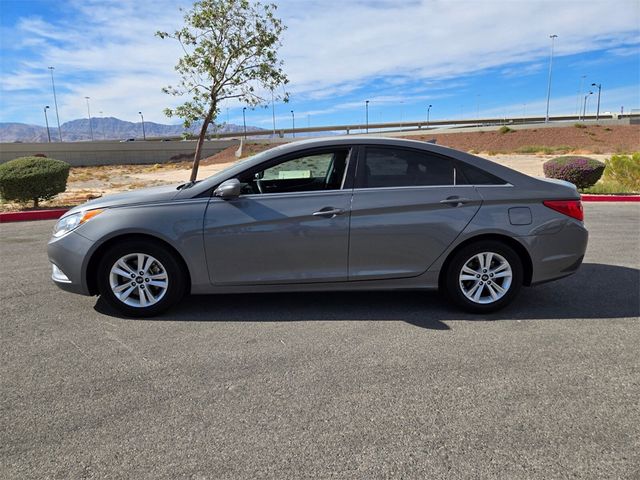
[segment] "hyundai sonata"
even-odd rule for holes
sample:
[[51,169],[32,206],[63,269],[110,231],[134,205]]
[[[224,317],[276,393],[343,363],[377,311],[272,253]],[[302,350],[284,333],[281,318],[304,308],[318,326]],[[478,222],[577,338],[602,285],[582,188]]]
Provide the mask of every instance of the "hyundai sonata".
[[299,291],[402,289],[442,289],[455,304],[469,311],[482,313],[501,309],[515,298],[522,285],[531,286],[573,274],[581,264],[588,243],[580,197],[573,184],[534,178],[476,156],[428,143],[390,138],[344,137],[297,142],[277,147],[240,162],[202,181],[106,196],[69,210],[57,223],[48,246],[53,281],[64,290],[85,295],[99,295],[126,316],[155,316],[178,302],[183,295]]

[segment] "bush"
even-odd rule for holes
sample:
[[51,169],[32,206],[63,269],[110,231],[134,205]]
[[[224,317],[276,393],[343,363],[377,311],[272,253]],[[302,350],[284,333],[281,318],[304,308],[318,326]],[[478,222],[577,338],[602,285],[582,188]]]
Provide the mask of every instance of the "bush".
[[503,126],[497,131],[501,134],[504,134],[512,132],[514,132],[515,131],[507,126]]
[[575,184],[579,189],[583,189],[592,186],[599,180],[603,173],[605,167],[604,163],[591,158],[579,156],[563,156],[549,160],[543,164],[543,169],[546,177],[551,178],[564,180]]
[[0,197],[6,200],[22,202],[33,200],[35,208],[40,200],[47,200],[66,190],[66,185],[70,166],[65,162],[53,159],[32,156],[15,159],[0,165]]
[[614,155],[605,161],[604,179],[619,184],[632,191],[640,191],[640,152],[636,152],[631,155]]

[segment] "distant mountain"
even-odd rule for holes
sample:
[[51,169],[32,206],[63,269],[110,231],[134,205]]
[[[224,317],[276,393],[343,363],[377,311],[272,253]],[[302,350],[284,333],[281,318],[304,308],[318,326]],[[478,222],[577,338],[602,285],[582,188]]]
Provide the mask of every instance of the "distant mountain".
[[[125,121],[112,117],[98,117],[91,119],[91,126],[88,119],[79,119],[66,122],[61,126],[63,141],[86,141],[91,140],[91,127],[93,130],[93,136],[95,140],[113,140],[133,138],[143,139],[142,123]],[[47,127],[18,123],[0,123],[0,142],[48,142]],[[199,134],[199,126],[194,126],[187,131],[180,125],[168,125],[145,121],[144,125],[146,137],[173,137],[182,135],[186,131],[192,134]],[[217,133],[242,132],[244,127],[233,124],[225,124],[217,130]],[[50,123],[51,142],[58,142],[59,138],[57,126]],[[216,131],[214,127],[210,125],[208,132],[213,135]],[[262,130],[257,127],[246,126],[248,130]]]

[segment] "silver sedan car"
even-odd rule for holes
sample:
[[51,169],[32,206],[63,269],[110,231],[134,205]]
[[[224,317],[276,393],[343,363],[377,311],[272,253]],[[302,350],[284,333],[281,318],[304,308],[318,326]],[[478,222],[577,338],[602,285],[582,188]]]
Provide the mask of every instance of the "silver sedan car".
[[53,281],[64,290],[85,295],[99,295],[126,316],[155,316],[178,302],[183,295],[299,291],[417,289],[441,289],[458,307],[483,314],[504,307],[516,297],[522,285],[529,286],[571,275],[580,267],[586,249],[588,234],[584,226],[580,196],[573,184],[530,177],[479,157],[428,143],[390,138],[344,137],[291,143],[268,150],[196,183],[159,187],[103,197],[70,210],[58,221],[48,246]]

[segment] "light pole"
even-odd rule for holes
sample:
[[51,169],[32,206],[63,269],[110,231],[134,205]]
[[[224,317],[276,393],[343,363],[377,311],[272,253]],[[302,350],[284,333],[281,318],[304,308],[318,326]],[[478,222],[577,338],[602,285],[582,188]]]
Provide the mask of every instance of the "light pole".
[[581,110],[580,107],[580,98],[582,98],[582,91],[584,79],[586,78],[586,75],[581,75],[580,80],[576,107],[576,114],[580,117]]
[[243,107],[243,111],[242,109],[243,115],[243,129],[244,137],[246,140],[246,107]]
[[46,125],[48,138],[48,143],[51,143],[51,138],[49,126],[48,122],[47,111],[50,107],[48,105],[44,107],[44,112]]
[[57,122],[60,142],[62,142],[62,137],[60,123],[58,110],[56,93],[54,80],[53,73],[54,67],[49,65],[48,69],[49,69],[51,74],[52,86],[54,98],[54,102],[56,113]]
[[558,35],[552,34],[554,35],[550,35],[551,43],[550,59],[549,64],[548,82],[547,99],[546,110],[545,123],[549,123],[549,108],[551,88],[552,71],[552,67],[554,50],[554,42]]
[[295,137],[295,115],[293,110],[291,110],[292,120],[292,135],[294,139]]
[[274,97],[273,88],[272,90],[271,88],[272,111],[273,133],[273,137],[275,138],[276,132],[275,110]]
[[596,119],[596,121],[599,120],[600,101],[601,91],[601,84],[592,83],[591,87],[592,86],[594,86],[598,88],[597,108]]
[[582,119],[584,120],[586,116],[586,109],[587,101],[590,95],[594,94],[593,93],[591,90],[589,93],[584,96],[583,106],[583,110]]
[[89,101],[90,97],[86,96],[84,98],[86,99],[87,105],[88,114],[89,124],[90,129],[91,141],[94,141],[93,128],[92,130],[91,118]]
[[368,110],[369,100],[367,100],[365,101],[366,117],[366,133],[370,132],[369,131],[368,125],[369,121],[369,114]]
[[143,140],[146,140],[146,135],[145,128],[144,117],[141,111],[138,112],[141,117],[142,125],[143,136]]
[[427,110],[427,129],[429,129],[430,117],[430,109],[433,107],[431,106],[433,105],[429,104]]
[[105,128],[105,124],[103,115],[103,111],[99,111],[99,113],[101,117],[102,123],[101,121],[102,125],[103,140],[106,140]]

